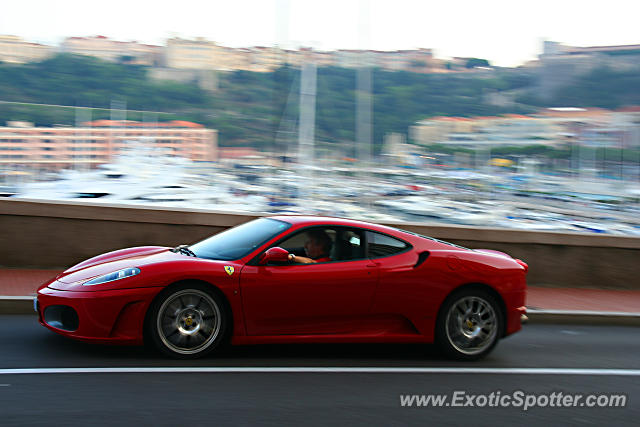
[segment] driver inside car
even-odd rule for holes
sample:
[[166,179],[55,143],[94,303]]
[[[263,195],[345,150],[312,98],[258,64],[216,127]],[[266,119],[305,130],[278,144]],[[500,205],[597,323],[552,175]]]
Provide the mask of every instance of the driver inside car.
[[305,264],[323,262],[330,262],[331,260],[329,254],[331,249],[332,243],[331,239],[327,233],[324,230],[317,229],[311,230],[306,233],[307,239],[304,246],[307,257],[290,254],[288,258],[290,263],[298,263]]

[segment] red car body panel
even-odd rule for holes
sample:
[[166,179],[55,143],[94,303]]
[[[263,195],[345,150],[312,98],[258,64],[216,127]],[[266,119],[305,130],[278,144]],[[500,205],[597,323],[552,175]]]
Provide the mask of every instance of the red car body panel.
[[241,274],[241,288],[246,320],[246,333],[250,336],[272,335],[345,334],[355,333],[361,329],[360,325],[370,310],[378,282],[376,265],[368,260],[335,263],[336,268],[329,269],[327,264],[310,264],[303,267],[297,265],[277,266],[245,266]]
[[[150,246],[115,251],[92,258],[70,268],[38,289],[38,311],[41,324],[62,335],[90,342],[121,344],[142,344],[146,314],[153,300],[168,286],[178,282],[193,281],[208,283],[224,295],[233,317],[232,344],[316,342],[433,342],[438,311],[447,296],[463,285],[478,284],[493,290],[503,304],[506,335],[519,331],[526,293],[526,264],[496,251],[470,250],[379,225],[343,219],[300,216],[280,216],[273,219],[291,223],[290,227],[240,259],[232,261],[220,261],[196,258],[173,252],[164,247]],[[377,258],[301,265],[261,266],[255,262],[259,255],[287,236],[304,228],[319,225],[343,226],[380,232],[404,241],[411,246],[398,254]],[[70,306],[78,313],[78,328],[72,331],[62,330],[46,322],[43,316],[45,308],[56,305]],[[140,268],[140,274],[103,285],[87,286],[82,284],[93,278],[129,267]]]

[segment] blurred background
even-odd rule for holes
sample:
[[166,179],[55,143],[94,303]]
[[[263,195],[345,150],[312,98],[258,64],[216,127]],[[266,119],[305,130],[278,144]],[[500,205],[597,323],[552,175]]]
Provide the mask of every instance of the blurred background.
[[0,22],[0,195],[9,198],[75,201],[85,203],[204,209],[225,212],[322,214],[390,223],[414,222],[532,230],[640,236],[640,43],[625,2],[612,2],[596,7],[578,2],[535,2],[526,13],[506,2],[462,3],[455,6],[375,1],[314,3],[282,1],[228,4],[141,2],[131,5],[113,0],[102,12],[75,1],[49,2],[28,1],[5,5]]

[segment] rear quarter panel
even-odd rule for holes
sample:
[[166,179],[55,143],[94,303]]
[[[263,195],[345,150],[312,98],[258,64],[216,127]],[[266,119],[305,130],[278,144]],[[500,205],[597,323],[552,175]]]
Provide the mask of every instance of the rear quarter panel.
[[508,312],[510,306],[523,306],[526,289],[525,270],[512,259],[503,256],[460,249],[430,249],[429,256],[422,264],[417,267],[418,255],[424,248],[400,255],[377,260],[380,264],[380,280],[377,294],[371,311],[372,315],[387,315],[393,313],[400,314],[410,321],[417,331],[431,341],[433,337],[438,311],[447,296],[460,287],[470,284],[484,284],[498,292],[504,301]]

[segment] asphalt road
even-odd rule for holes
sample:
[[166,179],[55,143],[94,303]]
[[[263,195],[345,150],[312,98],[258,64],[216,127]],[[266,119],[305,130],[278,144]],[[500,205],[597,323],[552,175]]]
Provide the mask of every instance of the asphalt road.
[[[417,424],[494,425],[499,424],[552,425],[637,425],[640,417],[640,329],[632,327],[557,325],[527,325],[522,332],[503,340],[489,357],[479,362],[461,363],[442,359],[432,347],[417,345],[306,345],[250,346],[233,348],[218,356],[187,362],[166,359],[144,348],[95,346],[68,340],[41,327],[34,316],[0,316],[0,425],[257,425],[413,425]],[[480,395],[510,395],[519,389],[524,394],[557,393],[596,394],[625,393],[627,401],[625,408],[576,407],[505,407],[482,406]],[[268,372],[200,372],[196,370],[205,367],[271,368],[275,367],[434,368],[431,372]],[[450,404],[456,391],[474,397],[475,406],[453,407],[402,407],[400,395],[419,394],[444,394]],[[197,372],[103,372],[90,368],[158,368],[192,367]],[[47,373],[40,368],[89,368],[83,373]],[[535,368],[527,373],[508,371],[503,368]],[[8,369],[33,369],[21,375]],[[598,369],[619,369],[615,375]],[[539,368],[560,368],[559,372],[544,371]],[[462,368],[474,368],[471,372],[455,372]],[[488,374],[476,368],[493,368]],[[468,400],[460,398],[459,403],[468,404]]]

